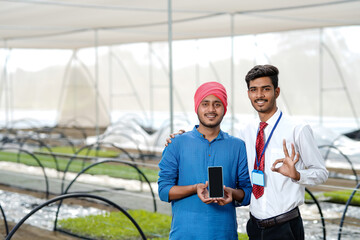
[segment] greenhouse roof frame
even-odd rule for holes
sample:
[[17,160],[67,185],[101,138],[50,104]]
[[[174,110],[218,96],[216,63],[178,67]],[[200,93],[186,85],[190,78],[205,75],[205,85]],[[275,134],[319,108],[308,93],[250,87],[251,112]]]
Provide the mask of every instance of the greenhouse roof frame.
[[[0,47],[7,48],[25,48],[72,49],[119,44],[141,42],[168,41],[169,0],[135,0],[131,1],[119,0],[89,0],[85,2],[80,0],[0,0]],[[360,0],[344,0],[340,1],[324,0],[312,0],[290,1],[275,0],[271,1],[261,0],[257,1],[211,0],[171,0],[172,30],[172,40],[209,38],[284,31],[339,26],[360,25]]]

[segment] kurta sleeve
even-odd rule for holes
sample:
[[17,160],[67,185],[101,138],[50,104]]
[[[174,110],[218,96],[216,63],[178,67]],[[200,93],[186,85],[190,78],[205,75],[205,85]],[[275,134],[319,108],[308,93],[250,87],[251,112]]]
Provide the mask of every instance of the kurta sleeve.
[[165,148],[162,154],[162,158],[159,164],[160,172],[159,170],[158,186],[158,190],[159,196],[162,201],[169,202],[169,192],[172,187],[177,184],[178,176],[178,160],[176,156],[176,142],[174,142]]
[[252,191],[252,187],[249,175],[248,168],[247,158],[246,149],[244,142],[241,142],[240,152],[238,161],[237,180],[237,188],[243,190],[245,194],[243,201],[240,203],[236,202],[236,206],[245,206],[250,204],[251,195]]

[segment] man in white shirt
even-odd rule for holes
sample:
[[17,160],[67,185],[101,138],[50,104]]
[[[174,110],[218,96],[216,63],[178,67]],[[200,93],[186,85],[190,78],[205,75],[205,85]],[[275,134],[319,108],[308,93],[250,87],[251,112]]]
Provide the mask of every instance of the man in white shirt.
[[[245,141],[247,151],[249,172],[253,186],[250,205],[250,218],[247,224],[247,231],[250,240],[260,239],[268,240],[272,239],[277,240],[304,239],[304,229],[298,206],[304,203],[305,185],[314,185],[324,183],[328,177],[328,172],[313,136],[310,126],[284,115],[276,104],[276,99],[281,94],[278,85],[278,69],[271,65],[258,65],[251,69],[245,77],[248,88],[248,96],[254,109],[258,112],[258,120],[250,123],[241,132],[241,138]],[[264,122],[264,139],[258,141],[263,141],[263,146],[257,155],[256,144],[257,136],[260,131],[259,122]],[[256,193],[260,187],[261,193]],[[264,163],[263,167],[259,166]]]

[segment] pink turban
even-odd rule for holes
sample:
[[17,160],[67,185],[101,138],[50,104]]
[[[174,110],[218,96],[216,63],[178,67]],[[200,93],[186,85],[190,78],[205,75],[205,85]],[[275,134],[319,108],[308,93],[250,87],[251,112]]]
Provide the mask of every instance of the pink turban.
[[202,100],[206,97],[210,95],[213,95],[220,99],[224,107],[224,116],[227,111],[227,95],[225,87],[221,84],[217,82],[209,82],[202,84],[197,90],[194,96],[195,108],[195,112],[197,113],[198,108]]

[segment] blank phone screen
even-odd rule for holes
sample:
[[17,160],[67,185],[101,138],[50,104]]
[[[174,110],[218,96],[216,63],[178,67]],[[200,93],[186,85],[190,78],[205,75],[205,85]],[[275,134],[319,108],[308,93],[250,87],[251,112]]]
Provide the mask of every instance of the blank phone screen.
[[223,180],[222,167],[220,166],[218,167],[208,167],[208,171],[209,187],[209,197],[212,198],[219,198],[224,196],[223,187]]

